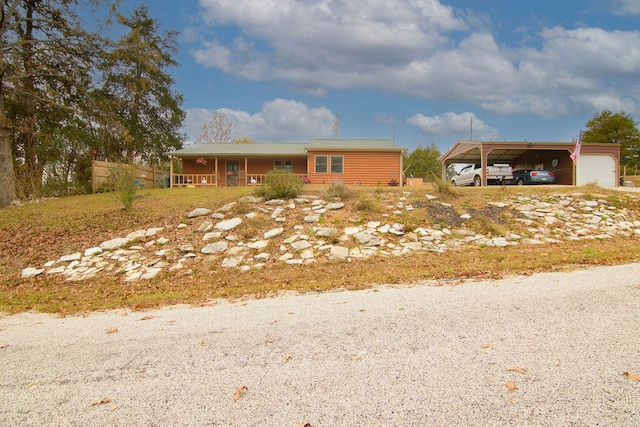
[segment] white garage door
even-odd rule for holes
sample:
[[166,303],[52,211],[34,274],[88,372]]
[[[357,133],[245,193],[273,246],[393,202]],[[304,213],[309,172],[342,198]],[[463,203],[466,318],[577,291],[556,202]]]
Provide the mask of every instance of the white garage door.
[[602,187],[616,187],[616,170],[615,159],[607,155],[580,155],[577,167],[577,185],[584,185],[595,182]]

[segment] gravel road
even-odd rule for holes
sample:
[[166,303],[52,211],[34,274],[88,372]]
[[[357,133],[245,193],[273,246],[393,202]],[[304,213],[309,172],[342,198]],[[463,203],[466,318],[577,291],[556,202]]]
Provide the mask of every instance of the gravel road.
[[0,426],[291,426],[308,423],[312,426],[493,426],[497,425],[546,426],[640,426],[640,381],[622,373],[640,374],[640,263],[621,266],[585,269],[569,273],[546,273],[495,281],[429,282],[414,286],[386,286],[364,291],[279,296],[275,298],[234,302],[221,301],[202,307],[174,306],[146,312],[117,311],[65,318],[29,313],[0,318]]

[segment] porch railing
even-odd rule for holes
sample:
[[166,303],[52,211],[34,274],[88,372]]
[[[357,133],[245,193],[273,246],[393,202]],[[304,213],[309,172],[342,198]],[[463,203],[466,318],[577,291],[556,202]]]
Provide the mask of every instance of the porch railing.
[[172,186],[175,187],[200,186],[216,186],[216,178],[215,174],[173,174],[173,181]]
[[[216,181],[216,174],[173,174],[173,187],[202,186],[215,186],[219,183],[220,186],[252,186],[263,185],[266,179],[266,174],[246,174],[245,171],[239,171],[237,176],[222,176],[219,181]],[[292,174],[302,181],[308,174]]]

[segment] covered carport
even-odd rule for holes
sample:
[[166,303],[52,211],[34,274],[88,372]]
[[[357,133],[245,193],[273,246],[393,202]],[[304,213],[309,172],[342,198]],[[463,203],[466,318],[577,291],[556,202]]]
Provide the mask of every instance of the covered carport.
[[524,169],[543,169],[552,171],[555,176],[555,184],[564,185],[582,185],[588,182],[596,182],[602,186],[617,186],[619,174],[619,155],[620,147],[616,144],[582,144],[581,154],[576,165],[569,156],[575,149],[575,143],[557,142],[459,142],[448,152],[442,158],[443,181],[447,179],[446,174],[447,168],[453,164],[480,164],[482,171],[482,186],[487,185],[486,167],[498,163],[508,163],[513,170]]

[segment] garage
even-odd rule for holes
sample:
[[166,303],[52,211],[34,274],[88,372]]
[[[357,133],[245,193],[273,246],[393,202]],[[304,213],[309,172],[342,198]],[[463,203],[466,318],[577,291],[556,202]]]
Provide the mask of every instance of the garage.
[[[570,157],[575,147],[574,143],[558,142],[479,142],[459,142],[448,152],[442,157],[443,175],[442,179],[446,179],[446,170],[450,165],[459,164],[482,164],[482,170],[486,172],[486,166],[498,163],[508,163],[514,170],[523,169],[549,170],[555,174],[555,185],[583,185],[594,182],[603,187],[618,186],[620,146],[616,144],[583,144],[577,166]],[[482,185],[487,185],[486,174],[483,178]]]
[[577,167],[577,185],[586,185],[592,183],[594,183],[602,187],[612,187],[616,186],[616,167],[615,160],[613,157],[606,155],[588,155],[584,154],[580,156]]

